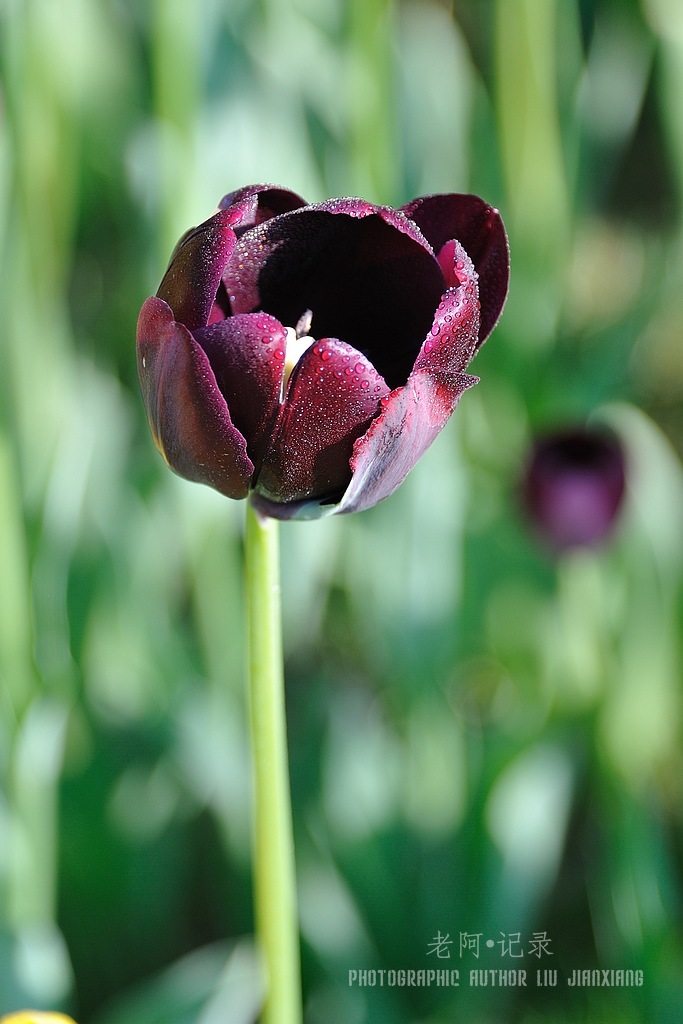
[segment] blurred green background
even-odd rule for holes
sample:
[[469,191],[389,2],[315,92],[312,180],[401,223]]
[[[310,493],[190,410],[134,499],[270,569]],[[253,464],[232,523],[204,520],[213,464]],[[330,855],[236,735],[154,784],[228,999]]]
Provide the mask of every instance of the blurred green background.
[[[244,507],[170,475],[152,446],[138,393],[133,344],[138,308],[156,288],[178,235],[210,214],[221,195],[251,182],[278,182],[313,200],[354,193],[390,205],[433,191],[476,191],[501,210],[512,242],[512,288],[503,321],[472,367],[483,378],[399,492],[359,516],[282,526],[289,730],[301,911],[306,1024],[407,1024],[679,1021],[683,1003],[681,670],[683,538],[683,8],[677,0],[231,0],[3,0],[0,9],[0,1013],[26,1005],[67,1009],[83,1024],[247,1024],[256,1018],[258,983],[252,937],[241,549]],[[537,547],[518,510],[518,482],[528,445],[537,430],[587,417],[612,425],[628,449],[630,489],[618,532],[606,548],[552,560]],[[460,988],[349,987],[348,970],[459,968]],[[558,988],[472,988],[470,968],[558,969]],[[564,981],[574,968],[642,968],[642,988],[568,988]],[[481,958],[459,948],[463,934],[482,935]],[[448,961],[428,952],[438,934],[450,937]],[[553,955],[535,958],[528,946],[545,933]]]

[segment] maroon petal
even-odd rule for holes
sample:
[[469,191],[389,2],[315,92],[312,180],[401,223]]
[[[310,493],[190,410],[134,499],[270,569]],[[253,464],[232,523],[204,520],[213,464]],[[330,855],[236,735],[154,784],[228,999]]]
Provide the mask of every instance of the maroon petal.
[[303,355],[294,369],[271,446],[262,464],[256,483],[256,492],[274,503],[316,500],[332,502],[340,497],[351,477],[349,462],[355,439],[362,434],[379,408],[381,400],[389,391],[387,385],[368,360],[359,352],[343,342],[329,338],[314,343]]
[[405,386],[394,391],[384,400],[382,414],[371,423],[368,432],[355,442],[351,462],[352,480],[336,512],[347,513],[367,509],[394,492],[446,424],[462,394],[479,380],[464,373],[453,375],[448,382],[439,380],[425,371],[412,374]]
[[378,216],[386,223],[412,238],[433,255],[433,248],[430,243],[414,221],[402,211],[388,206],[376,205],[357,197],[329,199],[318,204],[312,204],[310,209],[319,210],[336,214],[344,214],[351,217],[360,218],[372,215]]
[[297,194],[281,187],[267,184],[258,184],[244,187],[223,197],[218,205],[221,210],[237,209],[241,210],[239,225],[234,229],[239,236],[246,230],[279,215],[307,205],[305,200]]
[[177,245],[166,273],[157,292],[157,296],[166,302],[172,310],[176,320],[191,330],[205,326],[209,320],[228,258],[236,243],[236,236],[233,227],[247,209],[247,205],[219,212],[184,236]]
[[220,390],[227,403],[233,423],[247,440],[249,455],[255,466],[259,465],[265,453],[280,407],[280,396],[285,366],[286,334],[284,327],[274,318],[263,313],[235,315],[195,332],[195,338],[207,355]]
[[445,194],[425,196],[414,200],[402,208],[403,212],[416,223],[438,255],[445,244],[453,239],[459,240],[470,257],[479,276],[479,288],[481,307],[480,344],[488,337],[498,320],[507,294],[509,278],[509,249],[506,233],[498,211],[474,195]]
[[249,231],[240,238],[226,268],[224,283],[234,312],[249,312],[263,308],[287,326],[293,326],[306,309],[312,310],[314,334],[340,338],[364,352],[391,387],[406,381],[444,289],[444,278],[438,263],[421,235],[402,214],[353,199],[333,201],[279,216]]
[[356,441],[351,462],[353,478],[338,508],[338,512],[353,512],[368,508],[394,492],[448,421],[464,391],[476,384],[478,379],[463,372],[476,349],[479,327],[479,305],[477,289],[477,276],[471,261],[459,243],[453,243],[443,257],[442,265],[446,281],[455,283],[442,296],[429,332],[405,387],[396,389],[383,402],[383,412],[372,423],[367,433]]
[[254,467],[247,454],[245,439],[232,423],[226,402],[219,389],[207,356],[184,326],[176,322],[168,304],[156,296],[146,300],[139,316],[137,334],[138,371],[143,399],[154,441],[170,467],[180,475],[190,480],[207,484],[229,498],[246,498]]
[[444,383],[461,373],[471,361],[478,344],[480,321],[480,311],[476,272],[469,257],[459,242],[454,241],[446,244],[441,251],[439,258],[447,283],[454,285],[444,293],[436,311],[433,324],[415,363],[414,371],[427,371]]

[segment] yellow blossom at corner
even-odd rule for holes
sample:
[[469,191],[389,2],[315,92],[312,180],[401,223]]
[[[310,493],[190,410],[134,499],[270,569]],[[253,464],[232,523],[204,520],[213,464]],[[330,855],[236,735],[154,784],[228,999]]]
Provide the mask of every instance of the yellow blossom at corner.
[[23,1010],[1,1017],[0,1024],[74,1024],[73,1019],[59,1012],[51,1012],[28,1010]]

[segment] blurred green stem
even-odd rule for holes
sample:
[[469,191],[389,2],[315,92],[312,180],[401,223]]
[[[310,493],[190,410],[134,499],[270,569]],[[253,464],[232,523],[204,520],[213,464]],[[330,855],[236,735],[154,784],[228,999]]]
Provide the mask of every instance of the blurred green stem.
[[299,945],[294,852],[287,749],[281,621],[278,528],[278,521],[262,518],[248,503],[246,529],[246,572],[248,615],[251,729],[254,776],[254,890],[256,930],[266,975],[266,995],[262,1024],[299,1024],[301,1017]]
[[515,282],[505,322],[527,349],[550,344],[555,336],[566,284],[568,251],[571,233],[571,215],[558,95],[559,63],[559,33],[572,13],[569,5],[564,6],[561,0],[496,0],[495,41],[495,69],[499,138],[507,195],[505,220],[516,261]]
[[196,135],[200,117],[202,97],[202,34],[205,20],[197,16],[197,6],[180,3],[175,0],[153,0],[151,28],[154,113],[159,147],[160,253],[163,264],[187,225],[193,222],[193,200],[196,175]]
[[348,72],[350,132],[349,137],[350,173],[355,193],[383,203],[398,203],[401,194],[396,117],[396,83],[394,45],[394,0],[350,0],[347,8],[348,28],[348,46],[345,63]]
[[559,0],[520,0],[516,5],[504,0],[497,0],[495,50],[498,118],[502,154],[509,198],[509,210],[506,214],[506,224],[518,235],[518,242],[543,266],[555,257],[560,239],[565,241],[569,230],[569,204],[557,93]]

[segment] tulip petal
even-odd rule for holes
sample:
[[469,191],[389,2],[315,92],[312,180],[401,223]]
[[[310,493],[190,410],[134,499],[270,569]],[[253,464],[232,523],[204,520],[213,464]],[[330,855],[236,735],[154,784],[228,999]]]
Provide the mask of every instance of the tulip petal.
[[157,297],[150,297],[143,305],[138,322],[137,339],[138,371],[144,403],[155,443],[171,469],[187,479],[207,484],[230,498],[245,498],[254,467],[247,454],[245,439],[232,423],[226,402],[218,387],[208,357],[183,325],[176,322],[168,304]]
[[317,337],[337,337],[363,351],[391,387],[406,381],[444,289],[444,278],[438,263],[425,242],[403,215],[356,200],[342,200],[281,215],[245,233],[238,241],[225,272],[224,281],[234,312],[249,312],[263,308],[291,327],[308,308],[313,314],[312,329]]
[[340,513],[350,513],[369,508],[394,492],[446,424],[462,394],[479,380],[465,373],[454,374],[449,381],[438,380],[432,374],[422,371],[412,374],[406,385],[393,391],[384,402],[382,413],[372,422],[368,431],[355,442],[351,460],[352,480],[336,510]]
[[414,372],[425,370],[445,383],[466,368],[476,351],[480,324],[480,313],[476,272],[469,257],[459,242],[448,242],[439,255],[446,282],[455,284],[443,294],[434,318],[434,322],[415,363]]
[[481,307],[481,321],[479,333],[479,346],[483,343],[492,331],[502,311],[507,294],[509,278],[509,249],[506,233],[498,211],[475,195],[445,194],[420,197],[402,207],[402,211],[417,224],[438,255],[447,242],[457,238],[471,258],[479,277],[479,288]]
[[276,319],[264,313],[236,315],[196,331],[194,336],[208,357],[219,388],[229,408],[232,422],[247,440],[249,455],[255,466],[259,465],[265,453],[280,407],[280,396],[285,366],[286,344],[286,330]]
[[226,263],[237,241],[233,225],[239,218],[237,209],[232,209],[219,212],[186,234],[177,245],[168,268],[156,294],[172,308],[176,320],[191,330],[205,326],[209,321]]
[[271,446],[263,461],[255,485],[258,495],[277,503],[316,499],[320,502],[332,502],[340,497],[351,479],[350,460],[354,442],[380,408],[381,401],[389,392],[387,385],[369,361],[358,351],[341,341],[327,338],[314,343],[303,355],[294,369]]
[[476,270],[460,243],[453,243],[443,261],[444,278],[457,283],[442,295],[433,323],[405,387],[396,389],[384,400],[382,412],[372,423],[367,433],[355,442],[351,463],[353,478],[337,510],[342,513],[358,511],[369,507],[393,493],[446,424],[463,393],[479,380],[463,372],[476,349],[479,327],[479,307]]
[[407,216],[402,210],[382,205],[376,205],[360,198],[349,197],[329,199],[317,204],[313,204],[308,208],[336,214],[344,214],[358,219],[372,215],[379,216],[384,222],[410,237],[421,245],[427,251],[433,254],[433,248],[414,220]]

